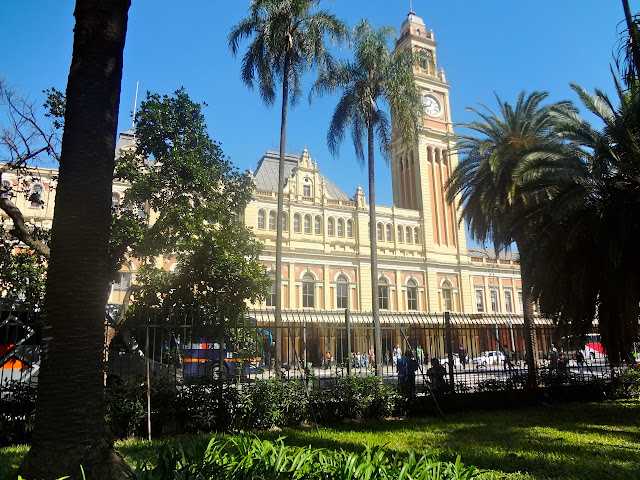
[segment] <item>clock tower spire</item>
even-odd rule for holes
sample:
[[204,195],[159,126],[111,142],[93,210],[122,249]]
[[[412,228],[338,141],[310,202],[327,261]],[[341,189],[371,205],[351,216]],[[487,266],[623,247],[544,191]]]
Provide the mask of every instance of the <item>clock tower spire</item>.
[[411,10],[401,27],[399,38],[395,40],[395,51],[408,50],[423,50],[428,58],[416,66],[414,72],[417,83],[422,93],[424,112],[422,130],[416,143],[411,146],[402,141],[403,132],[394,129],[392,133],[391,164],[393,200],[396,207],[421,211],[426,252],[457,253],[466,252],[466,245],[464,227],[458,225],[455,208],[446,202],[445,185],[457,163],[457,156],[450,153],[455,144],[449,100],[450,85],[446,82],[444,70],[438,67],[436,51],[437,44],[433,30],[428,30],[423,19]]

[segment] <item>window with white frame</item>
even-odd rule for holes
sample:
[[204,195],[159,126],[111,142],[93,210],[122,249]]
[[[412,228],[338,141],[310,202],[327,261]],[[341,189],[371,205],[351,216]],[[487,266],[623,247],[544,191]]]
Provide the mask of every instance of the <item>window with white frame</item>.
[[522,313],[524,312],[523,303],[523,293],[520,289],[517,293],[519,309],[520,309],[520,313]]
[[406,239],[406,243],[411,243],[412,241],[412,230],[410,227],[406,227],[406,233],[405,237]]
[[509,290],[505,290],[504,292],[505,312],[508,313],[513,313],[512,294],[510,290]]
[[342,219],[338,219],[337,224],[337,235],[340,237],[344,237],[344,220]]
[[276,302],[276,291],[275,274],[272,273],[268,275],[271,281],[271,282],[268,289],[266,297],[266,306],[275,306]]
[[314,220],[314,233],[317,235],[321,235],[322,233],[322,220],[320,216],[316,216]]
[[270,211],[269,214],[268,220],[268,224],[269,230],[275,230],[276,228],[276,212],[274,211]]
[[475,296],[476,308],[477,312],[484,312],[485,308],[484,307],[484,299],[483,290],[481,289],[476,289],[475,292]]
[[296,213],[294,216],[294,232],[296,233],[300,233],[301,231],[301,215]]
[[288,227],[288,218],[287,214],[283,212],[282,215],[282,229],[283,231],[287,231]]
[[327,229],[327,233],[329,236],[333,236],[334,234],[334,220],[333,218],[329,218],[328,220]]
[[444,282],[442,286],[441,293],[442,291],[443,309],[445,311],[452,311],[452,290],[450,282]]
[[3,180],[2,183],[2,190],[0,196],[2,198],[9,198],[11,190],[12,190],[12,182],[9,180]]
[[307,178],[304,180],[303,187],[303,196],[306,197],[311,197],[312,185],[311,180]]
[[112,209],[117,211],[118,208],[120,204],[120,196],[119,194],[114,192],[112,195],[111,205]]
[[415,229],[414,227],[414,243],[418,245],[422,244],[421,243],[420,238],[420,230],[417,226]]
[[30,190],[29,196],[30,206],[35,208],[36,207],[40,207],[44,203],[42,199],[44,188],[41,183],[33,183]]
[[498,290],[495,288],[491,288],[490,292],[490,296],[491,306],[492,312],[498,312],[499,310],[498,294]]
[[378,301],[380,309],[389,310],[389,293],[388,295],[389,289],[388,284],[385,278],[380,277],[378,281]]
[[387,224],[386,227],[386,241],[388,242],[392,242],[392,229],[391,225]]
[[382,241],[383,239],[383,227],[381,223],[378,223],[377,226],[377,240]]
[[340,309],[345,309],[349,307],[348,302],[348,280],[345,275],[341,275],[337,278],[336,291],[336,307]]
[[397,229],[397,241],[401,243],[405,242],[404,241],[404,230],[402,226],[398,226]]
[[348,220],[347,223],[347,237],[349,238],[353,238],[353,222],[352,220]]
[[131,272],[127,271],[119,271],[119,277],[118,281],[114,283],[113,287],[114,291],[126,291],[130,286],[132,277]]
[[311,216],[307,214],[304,218],[304,233],[306,234],[310,234],[311,232]]
[[418,295],[417,282],[413,279],[409,279],[407,282],[407,310],[418,310]]
[[314,300],[315,280],[314,276],[310,273],[306,273],[302,279],[302,304],[304,308],[314,308]]
[[264,229],[265,227],[265,211],[263,210],[259,210],[258,213],[258,225],[257,223],[258,229]]

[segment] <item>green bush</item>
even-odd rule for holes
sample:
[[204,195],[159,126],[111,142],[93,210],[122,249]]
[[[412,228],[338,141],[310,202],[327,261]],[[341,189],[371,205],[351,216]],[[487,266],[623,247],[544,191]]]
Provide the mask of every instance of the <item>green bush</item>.
[[289,382],[282,382],[276,379],[257,381],[243,388],[238,406],[236,426],[241,429],[264,429],[274,427],[295,426],[306,420],[308,407],[307,394],[303,383],[297,381]]
[[316,389],[312,392],[311,399],[313,409],[318,420],[325,422],[338,421],[346,419],[373,418],[384,418],[397,413],[399,406],[404,404],[404,397],[393,387],[381,384],[378,378],[372,376],[362,377],[349,376],[338,378],[334,384],[322,389]]
[[630,368],[622,371],[618,376],[614,377],[613,386],[613,392],[615,397],[620,398],[636,398],[640,397],[640,369]]

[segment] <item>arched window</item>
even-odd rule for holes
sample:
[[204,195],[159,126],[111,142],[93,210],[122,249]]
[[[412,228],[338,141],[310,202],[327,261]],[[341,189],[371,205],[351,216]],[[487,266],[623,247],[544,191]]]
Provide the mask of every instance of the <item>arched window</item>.
[[417,282],[413,279],[409,279],[407,282],[407,310],[418,310],[418,297]]
[[307,214],[304,218],[304,233],[306,234],[310,234],[311,232],[311,216]]
[[388,242],[392,242],[392,228],[390,224],[387,224],[386,227],[386,241]]
[[452,311],[452,293],[451,284],[448,282],[444,282],[442,285],[442,289],[443,309],[445,311]]
[[296,213],[294,216],[294,232],[296,233],[300,233],[301,231],[301,215]]
[[397,229],[397,234],[398,238],[397,239],[400,243],[404,242],[404,236],[403,234],[404,230],[402,226],[398,226]]
[[377,239],[380,241],[384,240],[383,239],[383,227],[381,223],[378,223],[377,226]]
[[269,214],[268,226],[269,230],[275,230],[276,228],[276,212],[274,211],[270,211]]
[[420,237],[420,229],[417,227],[415,227],[414,230],[414,243],[418,245],[421,244]]
[[[112,197],[111,206],[114,210],[118,208],[120,204],[120,196],[119,194],[114,192],[113,194],[112,192]],[[3,181],[3,185],[4,187],[4,183]]]
[[412,230],[411,228],[407,226],[405,230],[406,232],[406,243],[411,243],[412,241]]
[[270,272],[269,276],[271,283],[269,286],[266,297],[266,306],[275,306],[276,302],[276,293],[275,274],[271,273]]
[[287,214],[283,212],[282,215],[282,229],[283,231],[287,231],[288,227],[288,218]]
[[333,218],[329,218],[328,220],[327,229],[327,233],[329,236],[333,236],[334,234],[334,220]]
[[136,213],[139,218],[145,218],[146,216],[146,207],[145,203],[142,203],[138,204]]
[[340,237],[344,237],[344,220],[342,219],[338,219],[337,226],[337,235]]
[[337,278],[336,291],[336,307],[340,309],[345,309],[349,307],[348,302],[348,280],[345,275],[341,275]]
[[379,308],[387,310],[389,309],[388,288],[388,284],[385,278],[380,277],[378,281],[378,298]]
[[258,229],[264,229],[265,227],[265,211],[263,210],[259,210],[258,213]]
[[302,301],[303,307],[308,308],[314,308],[314,299],[315,279],[312,274],[306,273],[302,279]]
[[130,287],[132,278],[131,270],[121,270],[119,273],[119,278],[117,282],[114,282],[113,287],[114,291],[120,291],[124,292]]
[[30,206],[35,207],[43,206],[43,202],[42,198],[44,190],[43,184],[39,183],[33,183],[30,190],[29,196]]
[[347,223],[347,237],[349,238],[353,238],[353,222],[352,220],[348,220]]
[[316,216],[314,220],[314,231],[316,235],[321,235],[322,233],[322,220],[320,216]]

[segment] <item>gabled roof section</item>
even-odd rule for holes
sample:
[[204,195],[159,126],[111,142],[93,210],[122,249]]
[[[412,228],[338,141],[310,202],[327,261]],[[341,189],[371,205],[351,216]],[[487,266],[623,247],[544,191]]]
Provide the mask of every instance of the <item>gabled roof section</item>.
[[[260,160],[254,174],[254,178],[256,189],[260,190],[277,192],[278,178],[279,152],[267,151]],[[324,182],[324,191],[328,198],[339,200],[352,201],[350,197],[323,175],[319,174],[320,179]],[[299,162],[302,157],[301,155],[285,154],[285,189],[293,173],[294,168],[298,166]]]
[[[469,257],[478,258],[483,258],[491,260],[496,260],[496,253],[494,249],[479,247],[473,247],[469,246],[467,249],[468,255]],[[497,257],[501,260],[520,261],[519,252],[510,250],[508,251],[500,250]]]

